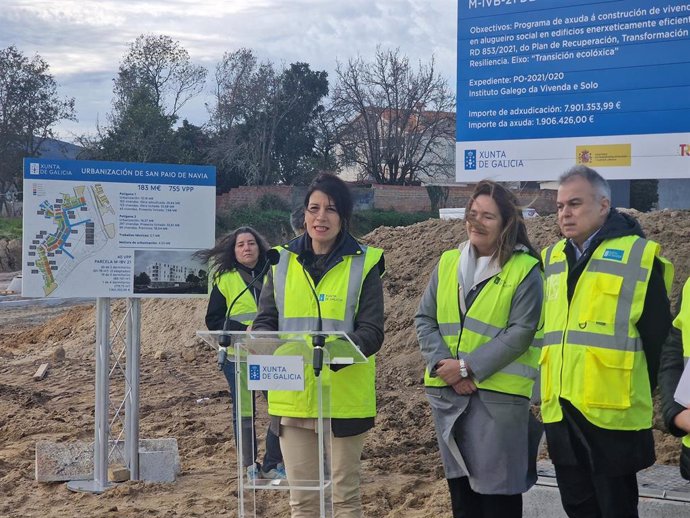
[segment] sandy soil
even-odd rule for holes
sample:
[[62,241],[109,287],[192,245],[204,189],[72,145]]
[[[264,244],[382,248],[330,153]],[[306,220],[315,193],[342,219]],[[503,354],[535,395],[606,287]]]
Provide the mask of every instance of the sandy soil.
[[[0,516],[138,516],[236,516],[236,486],[235,453],[225,379],[215,369],[215,354],[193,334],[204,325],[205,300],[144,300],[142,313],[141,438],[177,437],[183,471],[174,485],[126,482],[100,496],[71,493],[63,483],[44,484],[34,481],[34,448],[37,440],[62,441],[93,439],[95,310],[92,304],[58,308],[28,307],[12,309],[0,308],[0,510]],[[386,317],[386,341],[378,359],[378,415],[376,428],[370,433],[365,446],[363,469],[363,497],[366,516],[418,518],[451,516],[430,414],[421,385],[423,370],[412,322],[417,303],[440,253],[465,239],[462,223],[431,220],[406,228],[379,228],[364,239],[386,250],[387,273],[385,279]],[[676,275],[672,297],[675,301],[682,283],[690,272],[688,245],[690,238],[689,212],[666,211],[638,216],[649,237],[663,243],[664,255],[675,263]],[[530,235],[538,249],[554,241],[558,234],[554,216],[529,220]],[[679,441],[664,433],[659,418],[655,421],[659,463],[676,463]],[[289,516],[285,493],[266,496],[265,508],[275,517]],[[38,383],[31,378],[39,364],[48,361],[52,364],[48,377]],[[122,305],[115,305],[115,320],[122,314]],[[121,382],[121,374],[116,368],[115,379]]]

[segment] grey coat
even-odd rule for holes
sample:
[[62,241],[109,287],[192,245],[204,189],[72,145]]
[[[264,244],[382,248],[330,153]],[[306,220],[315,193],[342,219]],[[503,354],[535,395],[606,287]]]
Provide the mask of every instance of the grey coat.
[[[432,408],[439,447],[446,478],[468,477],[473,490],[482,494],[515,494],[525,492],[536,482],[536,455],[542,432],[540,425],[531,414],[529,400],[523,397],[481,389],[470,396],[463,396],[456,393],[452,387],[427,387],[427,395]],[[512,302],[508,326],[493,339],[471,353],[462,355],[478,381],[482,381],[508,365],[525,352],[532,342],[540,318],[543,294],[543,283],[539,268],[535,267],[516,289]],[[423,358],[433,376],[435,365],[442,359],[452,358],[450,352],[440,333],[436,319],[438,272],[437,266],[422,297],[415,319],[415,324]],[[466,294],[460,305],[466,311],[488,280],[501,272],[500,266],[493,265],[473,287],[461,287],[460,292]]]

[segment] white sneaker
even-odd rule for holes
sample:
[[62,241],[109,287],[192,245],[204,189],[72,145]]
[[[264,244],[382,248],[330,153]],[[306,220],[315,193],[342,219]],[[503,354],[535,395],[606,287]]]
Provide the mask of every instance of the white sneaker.
[[262,478],[274,480],[283,480],[287,478],[284,463],[279,463],[276,467],[266,472],[262,470],[261,471]]

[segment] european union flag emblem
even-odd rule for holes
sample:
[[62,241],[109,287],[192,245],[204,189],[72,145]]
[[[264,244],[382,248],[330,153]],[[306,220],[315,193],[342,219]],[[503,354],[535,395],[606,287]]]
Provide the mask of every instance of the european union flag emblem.
[[249,379],[253,381],[259,381],[260,379],[260,366],[258,365],[250,364],[249,367]]
[[476,150],[472,149],[473,150],[465,150],[464,155],[464,166],[465,170],[477,170],[476,155]]

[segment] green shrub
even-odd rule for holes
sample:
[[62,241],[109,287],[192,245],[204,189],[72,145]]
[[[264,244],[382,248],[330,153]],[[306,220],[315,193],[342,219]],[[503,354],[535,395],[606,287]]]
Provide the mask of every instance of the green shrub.
[[262,235],[273,245],[281,243],[292,237],[289,221],[290,212],[286,211],[267,209],[262,209],[257,205],[243,206],[235,208],[226,213],[217,215],[216,237],[220,237],[240,226],[249,226],[255,229]]
[[290,212],[291,208],[289,203],[282,198],[274,194],[265,194],[259,198],[257,204],[258,208],[264,210],[285,211]]
[[10,239],[21,239],[22,235],[22,218],[10,218],[0,217],[0,238]]

